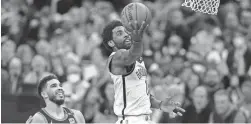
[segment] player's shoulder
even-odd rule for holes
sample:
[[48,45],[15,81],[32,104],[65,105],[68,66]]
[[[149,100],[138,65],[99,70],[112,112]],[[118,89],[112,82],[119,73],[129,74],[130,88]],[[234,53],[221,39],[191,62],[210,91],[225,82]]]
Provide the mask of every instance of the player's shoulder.
[[75,114],[82,114],[79,110],[67,108]]
[[78,110],[74,109],[70,109],[76,117],[78,117],[82,118],[83,116],[82,112]]
[[82,112],[78,111],[80,110],[70,109],[73,113],[75,117],[76,118],[78,123],[85,123],[85,120],[83,115]]
[[32,118],[32,123],[47,123],[47,121],[45,117],[41,112],[38,112],[34,114]]
[[43,118],[45,116],[40,112],[36,112],[33,116],[33,118]]

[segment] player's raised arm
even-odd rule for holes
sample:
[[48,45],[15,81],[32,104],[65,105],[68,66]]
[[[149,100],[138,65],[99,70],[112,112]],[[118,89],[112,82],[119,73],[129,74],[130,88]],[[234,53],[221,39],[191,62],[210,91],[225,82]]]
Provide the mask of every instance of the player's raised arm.
[[[31,122],[29,122],[30,124],[37,123],[48,123],[45,118],[44,118],[42,114],[38,113],[36,113],[32,118]],[[26,123],[27,123],[27,122],[26,121]]]
[[132,45],[129,50],[122,49],[118,50],[115,54],[113,60],[117,61],[114,63],[124,66],[133,64],[138,58],[142,56],[143,52],[143,47],[142,36],[144,32],[144,31],[148,26],[144,21],[139,28],[138,25],[139,25],[136,20],[133,25],[130,22],[130,24],[133,30],[130,34],[132,41]]

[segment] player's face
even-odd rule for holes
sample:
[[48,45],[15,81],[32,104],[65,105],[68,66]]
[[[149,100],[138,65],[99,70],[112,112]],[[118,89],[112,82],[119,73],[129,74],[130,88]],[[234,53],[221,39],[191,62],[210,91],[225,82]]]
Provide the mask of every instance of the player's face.
[[49,100],[57,104],[58,105],[62,105],[64,103],[65,97],[64,90],[62,89],[62,85],[60,83],[57,79],[53,79],[47,82],[47,94],[49,98]]
[[115,47],[117,47],[119,49],[130,49],[131,45],[132,45],[132,41],[130,36],[126,31],[126,29],[122,26],[118,26],[116,27],[112,30],[113,34],[113,41],[115,45]]

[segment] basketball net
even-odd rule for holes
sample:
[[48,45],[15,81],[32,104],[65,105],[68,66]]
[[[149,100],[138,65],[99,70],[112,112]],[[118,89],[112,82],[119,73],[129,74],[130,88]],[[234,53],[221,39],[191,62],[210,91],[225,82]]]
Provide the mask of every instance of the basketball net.
[[185,0],[185,1],[182,5],[182,6],[189,7],[194,11],[199,12],[205,13],[213,15],[216,15],[218,11],[218,8],[220,4],[220,0]]

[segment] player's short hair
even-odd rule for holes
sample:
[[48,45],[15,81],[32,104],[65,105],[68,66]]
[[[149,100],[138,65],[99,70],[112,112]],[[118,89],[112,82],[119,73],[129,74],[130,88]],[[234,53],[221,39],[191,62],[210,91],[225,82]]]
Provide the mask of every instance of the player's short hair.
[[57,79],[58,80],[57,76],[54,75],[54,74],[50,74],[44,77],[39,81],[38,88],[38,94],[41,98],[42,97],[41,93],[44,87],[46,86],[47,82],[53,79]]
[[114,20],[107,24],[106,26],[103,30],[102,36],[103,40],[103,44],[106,48],[107,49],[111,51],[112,51],[112,48],[108,45],[108,41],[112,40],[113,38],[113,34],[112,30],[118,26],[123,26],[121,22],[117,20]]

